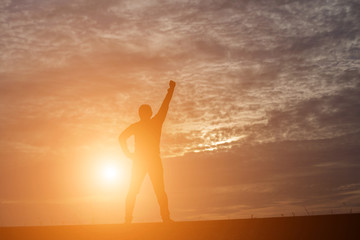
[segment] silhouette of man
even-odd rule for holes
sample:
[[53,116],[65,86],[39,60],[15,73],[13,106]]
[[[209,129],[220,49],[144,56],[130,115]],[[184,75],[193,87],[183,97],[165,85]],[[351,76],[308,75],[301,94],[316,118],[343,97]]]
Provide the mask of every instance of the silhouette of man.
[[[140,121],[137,122],[131,125],[122,132],[119,138],[120,145],[125,155],[129,158],[133,160],[131,179],[129,190],[126,198],[125,209],[125,223],[131,223],[133,211],[135,204],[136,198],[146,174],[149,174],[160,208],[160,211],[163,222],[171,222],[168,206],[168,199],[165,191],[163,175],[163,169],[160,154],[160,141],[162,126],[167,114],[169,106],[174,90],[176,83],[170,80],[168,92],[157,114],[152,118],[152,110],[150,106],[146,104],[140,106],[139,111]],[[130,153],[126,140],[133,134],[135,138],[135,151]]]

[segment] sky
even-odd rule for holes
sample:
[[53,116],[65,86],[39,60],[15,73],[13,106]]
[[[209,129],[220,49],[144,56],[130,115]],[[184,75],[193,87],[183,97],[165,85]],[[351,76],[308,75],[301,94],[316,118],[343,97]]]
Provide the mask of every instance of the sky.
[[[117,137],[129,125],[139,120],[137,113],[140,104],[150,104],[155,114],[167,92],[169,79],[178,82],[163,130],[161,145],[165,182],[172,218],[178,221],[287,216],[360,212],[360,3],[355,0],[302,1],[280,0],[226,1],[140,0],[1,0],[0,5],[0,226],[70,224],[121,223],[124,216],[124,201],[128,188],[131,161],[122,154]],[[136,222],[160,221],[159,210],[150,182],[147,177],[137,200],[134,216]],[[118,172],[112,176],[104,176],[104,170],[108,165]]]

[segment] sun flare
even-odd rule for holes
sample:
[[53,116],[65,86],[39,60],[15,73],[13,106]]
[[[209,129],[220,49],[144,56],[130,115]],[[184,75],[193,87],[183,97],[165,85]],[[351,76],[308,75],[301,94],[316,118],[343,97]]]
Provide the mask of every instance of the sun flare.
[[102,176],[104,180],[111,182],[117,180],[119,176],[119,168],[117,166],[108,164],[110,165],[105,165],[102,170]]
[[98,167],[98,172],[99,180],[104,184],[111,184],[120,183],[123,179],[123,168],[118,161],[117,161],[113,159],[109,159],[105,158],[101,162]]

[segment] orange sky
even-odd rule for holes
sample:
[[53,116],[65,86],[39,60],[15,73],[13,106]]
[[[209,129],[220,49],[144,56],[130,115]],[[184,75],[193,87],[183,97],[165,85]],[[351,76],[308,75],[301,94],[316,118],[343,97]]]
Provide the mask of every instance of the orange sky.
[[[118,143],[118,136],[128,125],[138,120],[137,109],[143,103],[151,104],[155,113],[165,96],[169,79],[176,80],[177,86],[164,127],[161,145],[170,207],[174,220],[187,220],[236,218],[306,214],[304,206],[316,213],[360,211],[359,144],[360,118],[359,51],[359,16],[352,1],[330,1],[325,5],[320,1],[305,3],[298,1],[287,3],[267,1],[102,1],[30,0],[16,1],[7,0],[0,3],[0,94],[0,197],[0,225],[72,224],[77,223],[113,223],[122,221],[124,200],[127,189],[131,161],[123,156]],[[157,204],[151,187],[147,179],[142,188],[135,211],[135,221],[159,221]],[[101,167],[109,162],[115,164],[121,171],[121,176],[113,182],[106,182],[99,176]]]

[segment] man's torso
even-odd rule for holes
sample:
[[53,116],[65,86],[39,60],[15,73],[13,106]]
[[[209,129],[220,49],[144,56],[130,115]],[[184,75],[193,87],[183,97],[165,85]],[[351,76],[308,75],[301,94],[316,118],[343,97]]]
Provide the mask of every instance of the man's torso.
[[140,121],[134,124],[133,128],[135,140],[135,153],[138,158],[142,159],[158,157],[160,154],[160,141],[162,125],[162,122],[157,121],[156,117],[150,120],[146,121]]

